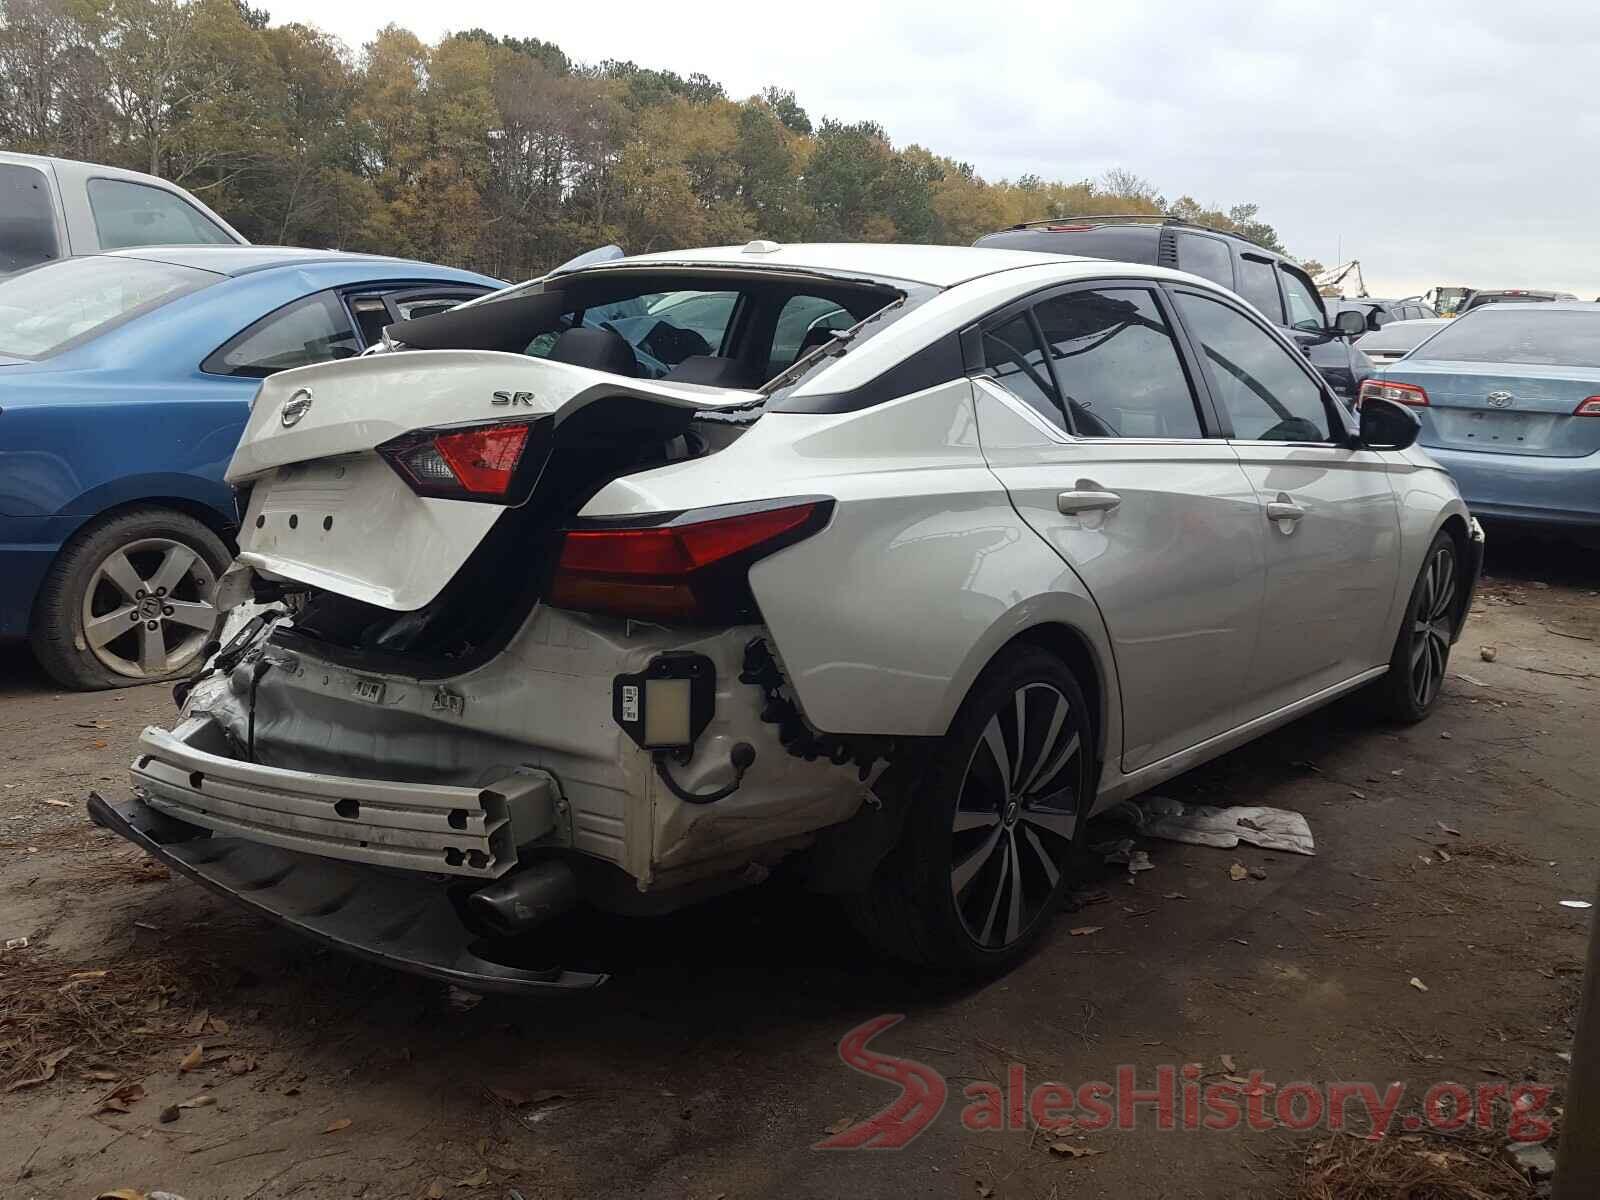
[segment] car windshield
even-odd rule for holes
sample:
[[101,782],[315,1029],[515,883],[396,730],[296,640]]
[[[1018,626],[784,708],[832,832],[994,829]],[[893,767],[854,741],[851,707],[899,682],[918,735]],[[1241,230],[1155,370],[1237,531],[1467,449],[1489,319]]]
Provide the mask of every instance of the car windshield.
[[1600,308],[1593,312],[1555,309],[1537,305],[1521,308],[1490,306],[1454,320],[1415,352],[1414,358],[1423,361],[1457,361],[1600,367]]
[[45,357],[74,341],[103,330],[143,310],[215,281],[219,277],[210,272],[158,262],[98,256],[72,259],[45,265],[0,280],[0,353],[27,358]]

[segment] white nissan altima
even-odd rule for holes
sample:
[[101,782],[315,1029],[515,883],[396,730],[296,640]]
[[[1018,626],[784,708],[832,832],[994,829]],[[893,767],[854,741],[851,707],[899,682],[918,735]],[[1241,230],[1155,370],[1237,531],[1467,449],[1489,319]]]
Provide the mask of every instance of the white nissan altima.
[[1162,268],[972,247],[753,244],[596,262],[388,329],[388,352],[279,373],[264,382],[228,474],[245,503],[237,563],[219,585],[218,604],[254,614],[181,692],[179,721],[142,734],[129,794],[91,798],[92,815],[189,875],[301,930],[372,959],[484,990],[590,987],[603,976],[537,961],[538,929],[577,905],[650,913],[759,881],[788,856],[817,890],[844,895],[867,934],[906,959],[945,967],[1000,969],[1026,952],[1069,883],[1088,816],[1358,688],[1388,718],[1416,722],[1433,708],[1480,569],[1483,537],[1447,475],[1417,448],[1414,415],[1381,400],[1352,415],[1283,336],[1238,296],[1202,279]]

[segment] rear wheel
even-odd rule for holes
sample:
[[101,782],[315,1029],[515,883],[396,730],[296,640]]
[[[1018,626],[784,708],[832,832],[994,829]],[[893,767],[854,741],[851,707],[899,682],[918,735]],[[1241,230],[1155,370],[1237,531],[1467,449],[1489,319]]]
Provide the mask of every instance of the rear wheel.
[[901,958],[936,967],[1001,970],[1023,957],[1042,931],[1069,884],[1094,781],[1094,733],[1081,688],[1061,660],[1036,647],[1015,646],[998,655],[969,694],[910,803],[901,840],[877,870],[869,892],[854,903],[857,924],[881,948]]
[[1393,649],[1389,672],[1379,684],[1385,715],[1401,723],[1416,723],[1430,714],[1442,690],[1455,624],[1460,575],[1456,544],[1447,532],[1440,531],[1431,544],[1414,587]]
[[231,556],[215,533],[193,517],[171,510],[144,508],[118,514],[81,532],[57,557],[35,601],[32,641],[35,656],[47,672],[66,687],[96,689],[154,682],[174,677],[193,667],[204,645],[213,638],[221,622],[212,601],[216,583]]

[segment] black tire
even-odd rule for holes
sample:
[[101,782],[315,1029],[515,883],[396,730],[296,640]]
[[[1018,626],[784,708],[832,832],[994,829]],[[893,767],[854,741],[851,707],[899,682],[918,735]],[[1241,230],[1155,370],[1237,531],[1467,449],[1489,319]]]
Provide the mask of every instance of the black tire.
[[[1096,759],[1092,717],[1079,684],[1061,660],[1037,647],[1017,643],[1001,652],[977,680],[910,796],[901,838],[879,866],[866,893],[848,899],[854,923],[880,949],[897,958],[929,967],[992,972],[1008,969],[1030,952],[1078,871],[1086,813],[1094,795]],[[1054,719],[1058,701],[1066,707],[1058,726]],[[1014,777],[1002,789],[1002,767]]]
[[1461,564],[1459,547],[1449,533],[1442,531],[1434,537],[1415,582],[1394,645],[1388,673],[1374,686],[1383,716],[1400,724],[1415,724],[1432,712],[1442,691],[1461,593]]
[[156,682],[191,671],[204,644],[215,637],[221,618],[205,620],[216,583],[232,556],[218,536],[194,517],[169,509],[142,506],[99,520],[77,533],[56,558],[34,601],[31,644],[38,663],[60,684],[77,690],[94,690]]

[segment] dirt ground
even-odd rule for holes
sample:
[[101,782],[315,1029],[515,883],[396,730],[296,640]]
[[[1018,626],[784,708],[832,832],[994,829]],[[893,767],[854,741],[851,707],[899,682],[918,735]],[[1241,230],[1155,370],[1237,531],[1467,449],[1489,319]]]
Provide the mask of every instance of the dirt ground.
[[[1129,882],[1111,866],[1022,969],[982,986],[933,980],[873,960],[830,905],[775,884],[672,917],[631,923],[587,919],[574,935],[616,974],[607,988],[564,1003],[465,997],[316,948],[148,865],[133,848],[87,824],[81,801],[92,786],[120,786],[137,730],[171,714],[166,688],[62,696],[16,650],[0,654],[0,937],[29,943],[0,953],[0,1197],[87,1200],[110,1188],[167,1189],[191,1200],[639,1195],[702,1200],[756,1196],[1219,1197],[1292,1195],[1319,1132],[1163,1132],[1153,1124],[1072,1137],[1079,1156],[1050,1150],[1051,1136],[964,1129],[962,1089],[1024,1067],[1029,1082],[1114,1079],[1118,1064],[1134,1064],[1145,1087],[1160,1064],[1201,1063],[1208,1077],[1261,1070],[1271,1080],[1408,1082],[1407,1112],[1435,1080],[1563,1083],[1588,916],[1557,901],[1594,896],[1600,744],[1594,722],[1600,665],[1600,555],[1566,546],[1512,542],[1493,530],[1490,569],[1435,716],[1407,731],[1373,725],[1356,699],[1306,719],[1162,788],[1176,799],[1282,806],[1306,813],[1318,842],[1316,857],[1143,842],[1155,867]],[[948,1080],[950,1099],[933,1125],[902,1151],[819,1152],[813,1144],[892,1101],[895,1088],[841,1064],[838,1040],[864,1020],[906,1013],[872,1048],[923,1062]],[[1265,878],[1229,876],[1236,861]]]

